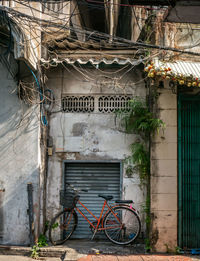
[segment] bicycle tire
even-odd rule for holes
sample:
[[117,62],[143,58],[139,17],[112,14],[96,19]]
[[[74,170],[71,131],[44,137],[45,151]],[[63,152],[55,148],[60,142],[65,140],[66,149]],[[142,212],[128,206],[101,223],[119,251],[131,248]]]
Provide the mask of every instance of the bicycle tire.
[[127,245],[133,242],[139,236],[141,229],[141,224],[140,219],[138,215],[135,211],[131,209],[127,206],[119,206],[111,208],[113,211],[121,221],[123,221],[122,216],[125,222],[120,223],[111,211],[109,211],[106,215],[104,219],[103,228],[104,226],[104,232],[107,238],[112,242],[119,245]]
[[[52,220],[49,227],[49,238],[50,242],[54,245],[58,245],[62,244],[68,240],[72,235],[76,228],[78,221],[78,217],[76,212],[72,209],[66,209],[66,210],[59,212]],[[63,224],[68,222],[66,221],[70,222],[67,224]],[[68,221],[68,217],[69,219],[69,221]]]

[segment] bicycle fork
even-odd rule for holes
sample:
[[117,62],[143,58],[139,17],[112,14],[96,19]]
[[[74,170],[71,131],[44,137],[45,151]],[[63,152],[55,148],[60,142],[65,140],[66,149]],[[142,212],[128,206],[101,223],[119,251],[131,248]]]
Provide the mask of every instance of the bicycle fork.
[[93,240],[98,230],[99,229],[95,228],[94,232],[91,238],[91,240]]

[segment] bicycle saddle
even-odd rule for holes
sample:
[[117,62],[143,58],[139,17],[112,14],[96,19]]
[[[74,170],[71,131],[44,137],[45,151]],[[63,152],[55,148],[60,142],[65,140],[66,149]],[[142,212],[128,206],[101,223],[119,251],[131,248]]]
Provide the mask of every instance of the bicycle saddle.
[[115,203],[117,203],[121,204],[119,203],[124,204],[122,203],[126,204],[130,204],[134,202],[131,200],[116,200]]
[[100,194],[99,193],[98,197],[101,197],[105,199],[106,200],[112,200],[113,198],[113,196]]

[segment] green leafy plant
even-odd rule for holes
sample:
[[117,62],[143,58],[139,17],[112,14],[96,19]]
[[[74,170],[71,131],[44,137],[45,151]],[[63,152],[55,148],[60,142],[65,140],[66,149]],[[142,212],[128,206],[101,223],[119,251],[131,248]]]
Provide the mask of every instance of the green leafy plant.
[[31,257],[34,259],[38,259],[39,257],[39,252],[41,247],[43,247],[48,246],[47,239],[45,235],[43,234],[41,234],[38,239],[38,242],[34,245],[33,246],[31,250]]
[[31,257],[34,259],[38,259],[39,257],[39,252],[40,248],[39,248],[38,244],[37,244],[33,245],[33,246],[31,250]]
[[154,117],[153,113],[149,111],[148,107],[145,100],[138,97],[134,99],[129,101],[128,108],[129,108],[127,111],[121,110],[116,111],[117,115],[121,118],[122,125],[124,126],[127,133],[132,133],[139,134],[143,136],[143,138],[147,138],[149,137],[147,136],[156,131],[159,131],[160,128],[165,126],[164,122],[158,118]]
[[127,159],[130,165],[132,163],[138,171],[140,176],[140,180],[143,185],[146,182],[150,167],[149,154],[146,149],[144,144],[138,142],[136,143],[131,144],[131,150],[132,154]]
[[149,194],[146,198],[146,200],[145,204],[143,208],[144,213],[146,213],[145,222],[148,227],[150,226],[150,224],[151,220],[149,215],[150,211],[150,197]]
[[59,225],[57,221],[56,224],[55,222],[52,226],[52,229],[54,229],[58,227]]
[[176,246],[175,249],[175,253],[177,254],[181,254],[182,253],[182,249],[180,247]]
[[43,247],[48,246],[47,239],[45,235],[43,234],[41,234],[38,239],[38,244],[37,242],[38,246],[39,247]]
[[151,239],[147,238],[145,240],[145,249],[148,253],[151,249],[151,245],[150,240]]

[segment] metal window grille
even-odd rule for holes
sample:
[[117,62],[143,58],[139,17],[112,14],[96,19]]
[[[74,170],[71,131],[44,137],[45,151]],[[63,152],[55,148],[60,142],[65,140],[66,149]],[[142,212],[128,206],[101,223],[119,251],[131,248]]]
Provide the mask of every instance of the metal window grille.
[[122,110],[129,110],[129,101],[131,100],[131,96],[119,95],[115,96],[113,95],[111,96],[100,96],[98,99],[98,111],[103,113],[105,112],[109,113],[119,109]]
[[132,95],[97,95],[93,96],[75,95],[67,95],[62,98],[62,107],[64,112],[82,112],[89,113],[93,112],[100,113],[111,113],[117,110],[121,110],[128,111],[129,109],[129,102],[131,99]]
[[63,111],[68,112],[93,112],[94,110],[94,97],[92,96],[66,96],[62,99],[62,103]]

